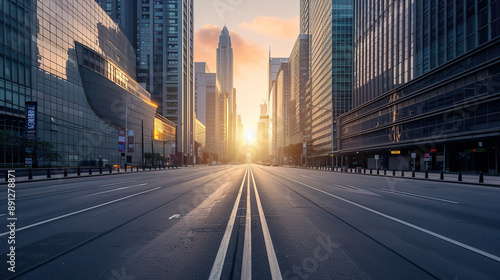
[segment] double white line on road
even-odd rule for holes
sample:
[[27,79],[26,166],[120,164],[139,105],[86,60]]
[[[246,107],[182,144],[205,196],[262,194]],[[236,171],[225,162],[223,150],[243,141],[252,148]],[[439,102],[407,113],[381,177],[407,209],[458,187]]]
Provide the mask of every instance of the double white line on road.
[[[242,267],[241,280],[252,280],[252,271],[251,266],[252,262],[251,253],[252,253],[251,248],[251,206],[250,185],[250,172],[247,178],[247,201],[246,206],[245,229],[244,243],[243,254]],[[249,170],[248,166],[246,170]]]
[[227,225],[224,236],[223,236],[218,252],[213,266],[211,272],[209,279],[212,280],[216,280],[220,279],[222,272],[224,261],[226,256],[229,243],[231,236],[232,231],[235,221],[237,212],[241,197],[242,192],[246,177],[248,173],[248,167],[245,171],[244,177],[241,184],[240,189],[238,194]]
[[280,280],[282,279],[274,248],[269,231],[256,185],[252,170],[250,166],[247,166],[238,194],[227,225],[226,230],[221,242],[209,279],[212,280],[220,280],[226,256],[231,235],[234,225],[238,208],[240,203],[243,187],[245,183],[245,178],[247,181],[247,197],[245,223],[245,231],[242,266],[241,279],[252,279],[252,274],[251,231],[251,199],[250,176],[252,179],[260,220],[262,227],[271,274],[273,280]]
[[263,229],[263,233],[270,267],[272,278],[274,280],[279,279],[281,280],[282,278],[279,266],[269,231],[265,217],[262,207],[259,194],[258,193],[253,172],[250,167],[250,170],[252,175],[252,179],[254,186],[255,193],[260,219],[261,224]]

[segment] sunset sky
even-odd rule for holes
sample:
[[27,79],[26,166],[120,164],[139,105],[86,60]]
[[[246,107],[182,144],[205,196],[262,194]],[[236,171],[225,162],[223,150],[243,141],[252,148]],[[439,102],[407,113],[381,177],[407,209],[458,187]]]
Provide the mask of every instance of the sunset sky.
[[237,91],[237,98],[238,114],[241,114],[246,133],[255,133],[259,116],[259,106],[265,98],[267,89],[267,67],[269,50],[271,46],[273,57],[288,57],[299,32],[299,0],[256,0],[252,1],[236,0],[195,0],[195,42],[194,56],[196,62],[207,62],[212,73],[216,73],[216,50],[221,29],[226,24],[230,32],[234,54],[234,86]]

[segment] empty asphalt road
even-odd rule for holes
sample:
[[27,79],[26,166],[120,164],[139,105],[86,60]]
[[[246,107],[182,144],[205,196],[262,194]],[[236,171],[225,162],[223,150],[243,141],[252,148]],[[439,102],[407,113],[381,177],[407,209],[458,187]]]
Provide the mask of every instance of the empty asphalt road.
[[[148,279],[498,279],[500,268],[500,188],[361,175],[301,169],[250,165],[226,165],[197,167],[61,180],[18,183],[15,187],[15,216],[8,215],[8,185],[0,185],[0,218],[3,224],[0,234],[1,257],[0,279],[113,279],[117,280]],[[15,249],[14,272],[8,271],[12,245]],[[13,234],[9,228],[13,221],[16,226]]]

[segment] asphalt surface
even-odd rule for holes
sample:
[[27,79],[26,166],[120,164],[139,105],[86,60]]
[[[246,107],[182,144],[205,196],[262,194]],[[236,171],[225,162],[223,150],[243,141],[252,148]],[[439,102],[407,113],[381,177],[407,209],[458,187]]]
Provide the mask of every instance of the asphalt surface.
[[[141,173],[15,184],[15,216],[9,216],[7,186],[0,186],[0,219],[3,224],[0,233],[0,279],[112,279],[116,280],[149,279],[498,279],[500,274],[500,188],[395,178],[254,165],[193,167]],[[15,246],[15,272],[8,271],[9,263],[10,246]],[[8,244],[11,240],[8,225],[15,221],[15,244]]]

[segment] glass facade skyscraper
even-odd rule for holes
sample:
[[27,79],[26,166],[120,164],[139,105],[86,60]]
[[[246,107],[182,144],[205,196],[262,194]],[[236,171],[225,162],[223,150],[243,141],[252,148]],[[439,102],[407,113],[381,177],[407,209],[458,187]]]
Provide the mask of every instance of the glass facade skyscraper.
[[[33,12],[29,2],[3,1],[0,10],[1,15],[0,20],[0,128],[5,134],[8,130],[15,136],[20,137],[24,135],[24,130],[26,125],[25,118],[25,102],[31,100],[32,92],[32,82],[31,57],[32,49],[31,40],[32,28],[35,32],[38,27],[32,23]],[[0,162],[6,165],[9,164],[17,165],[24,164],[23,150],[21,146],[15,143],[10,143],[3,141],[0,151]]]
[[[423,169],[428,168],[437,170],[498,172],[498,131],[500,123],[499,103],[500,61],[500,40],[499,1],[470,0],[448,1],[419,1],[407,0],[398,2],[376,1],[355,1],[354,62],[354,110],[338,118],[341,135],[339,143],[342,154],[349,156],[356,152],[363,154],[355,160],[358,165],[374,165],[373,155],[378,154],[385,168],[408,168]],[[391,157],[391,150],[401,155]],[[414,164],[411,158],[412,153],[416,159]],[[347,163],[354,166],[353,160]]]
[[289,131],[288,112],[290,100],[290,90],[291,82],[290,67],[290,63],[282,63],[277,74],[273,89],[275,89],[276,95],[276,114],[276,118],[273,124],[276,126],[276,136],[277,158],[278,164],[281,165],[288,161],[284,157],[284,150],[289,144]]
[[336,130],[335,121],[336,117],[346,112],[351,108],[352,88],[352,29],[353,5],[352,0],[328,1],[317,0],[309,3],[309,7],[312,11],[312,24],[310,37],[311,57],[311,102],[312,126],[312,135],[310,139],[312,146],[312,155],[316,157],[328,157],[329,153],[336,149]]
[[220,82],[222,93],[228,96],[228,110],[227,119],[228,123],[227,130],[227,147],[228,153],[227,155],[229,160],[236,160],[237,148],[237,142],[236,133],[237,129],[236,100],[236,92],[234,88],[233,50],[229,31],[226,26],[224,26],[219,37],[218,47],[216,52],[217,58],[217,76]]
[[118,24],[128,39],[132,44],[135,47],[137,43],[137,0],[95,0],[101,7],[106,13],[112,19]]
[[177,156],[182,163],[189,164],[193,162],[194,148],[194,128],[195,124],[194,111],[194,92],[193,27],[193,0],[145,0],[137,2],[137,25],[138,39],[137,44],[138,82],[151,92],[153,102],[159,105],[158,112],[173,122],[177,125]]
[[[61,166],[108,165],[123,163],[126,159],[130,164],[141,165],[145,153],[160,153],[159,146],[154,140],[156,134],[161,142],[171,140],[175,126],[166,120],[159,120],[163,127],[163,133],[155,133],[156,105],[151,103],[150,94],[135,82],[136,70],[134,49],[116,23],[93,1],[25,1],[21,2],[6,0],[0,7],[2,15],[0,19],[0,115],[2,132],[9,131],[21,139],[25,137],[26,103],[36,104],[35,119],[29,128],[35,130],[37,139],[53,146],[51,156],[47,157],[35,149],[35,158],[40,166],[52,165]],[[25,166],[23,144],[17,146],[9,144],[2,152],[1,163],[8,166]],[[121,132],[128,130],[129,139],[127,148],[119,147]]]
[[300,34],[297,39],[295,44],[290,54],[289,60],[290,68],[290,100],[288,112],[288,121],[289,125],[288,132],[288,143],[293,145],[294,144],[302,143],[303,141],[305,117],[305,109],[306,105],[304,101],[306,84],[309,78],[309,36],[306,34]]

